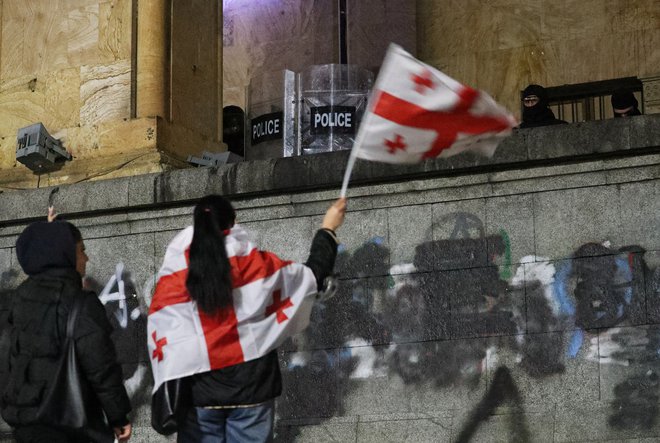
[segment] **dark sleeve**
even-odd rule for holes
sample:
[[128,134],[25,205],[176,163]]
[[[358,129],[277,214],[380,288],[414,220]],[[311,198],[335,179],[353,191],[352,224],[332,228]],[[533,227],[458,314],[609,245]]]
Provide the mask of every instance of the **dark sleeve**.
[[334,266],[337,253],[338,242],[336,236],[332,233],[323,229],[319,229],[316,233],[313,239],[310,250],[310,254],[305,264],[308,267],[312,270],[316,278],[318,290],[322,290],[324,279],[332,273]]
[[114,427],[125,426],[128,422],[127,415],[131,408],[129,399],[123,383],[123,376],[121,368],[117,361],[114,345],[110,337],[112,328],[106,316],[105,310],[99,299],[94,294],[86,294],[84,303],[77,322],[75,333],[76,348],[81,366],[92,388],[95,392],[108,419],[109,424]]
[[[0,291],[0,392],[4,392],[5,387],[9,377],[10,330],[11,326],[11,304],[13,293]],[[2,397],[0,394],[0,404],[2,404]]]

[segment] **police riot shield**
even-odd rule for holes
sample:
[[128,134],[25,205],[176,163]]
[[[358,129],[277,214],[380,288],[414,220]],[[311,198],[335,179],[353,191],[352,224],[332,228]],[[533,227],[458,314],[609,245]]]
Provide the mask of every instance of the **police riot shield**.
[[365,111],[368,97],[374,81],[373,72],[355,65],[328,64],[311,66],[298,74],[298,149],[301,154],[309,154],[351,149],[362,117]]
[[295,125],[295,114],[296,110],[295,101],[295,75],[293,71],[285,70],[266,73],[251,79],[247,93],[248,100],[247,111],[247,119],[245,139],[245,160],[253,160],[286,157],[297,155],[297,149]]

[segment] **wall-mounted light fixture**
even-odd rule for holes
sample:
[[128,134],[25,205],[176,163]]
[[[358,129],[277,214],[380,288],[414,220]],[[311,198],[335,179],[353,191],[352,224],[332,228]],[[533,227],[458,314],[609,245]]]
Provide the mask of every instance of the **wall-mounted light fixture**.
[[16,159],[34,172],[39,173],[51,171],[59,168],[66,161],[72,160],[72,156],[62,146],[60,140],[53,138],[48,132],[42,123],[36,123],[29,126],[19,129],[17,135],[17,140]]
[[230,163],[236,163],[242,161],[244,158],[229,151],[216,153],[204,151],[201,158],[189,155],[186,161],[190,164],[198,167],[211,166],[219,166]]

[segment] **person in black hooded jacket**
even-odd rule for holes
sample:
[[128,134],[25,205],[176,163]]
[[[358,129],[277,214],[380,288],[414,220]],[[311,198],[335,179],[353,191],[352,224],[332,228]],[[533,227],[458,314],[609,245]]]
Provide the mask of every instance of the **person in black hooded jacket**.
[[[9,356],[0,357],[9,360],[9,374],[0,374],[7,381],[0,400],[1,413],[4,420],[14,428],[14,435],[18,442],[112,442],[116,436],[121,443],[127,441],[131,434],[131,425],[126,416],[132,409],[123,383],[122,371],[116,360],[116,355],[110,336],[112,329],[102,304],[95,294],[82,290],[82,279],[88,259],[79,230],[67,221],[34,222],[22,232],[16,243],[16,252],[19,263],[29,277],[15,290],[9,316],[11,344]],[[65,338],[68,315],[75,299],[83,299],[79,316],[74,327],[74,338],[78,362],[87,381],[96,395],[96,402],[86,406],[88,414],[100,416],[104,412],[109,425],[104,431],[85,430],[84,435],[69,429],[55,428],[38,422],[37,412],[58,365],[61,349]]]
[[611,101],[613,112],[615,118],[635,116],[642,115],[641,111],[638,108],[639,104],[632,91],[624,88],[619,88],[612,93]]
[[539,85],[531,84],[524,89],[522,95],[523,108],[522,117],[522,122],[518,128],[528,128],[552,125],[561,124],[567,124],[567,122],[562,120],[557,119],[552,111],[548,106],[548,97],[545,88]]

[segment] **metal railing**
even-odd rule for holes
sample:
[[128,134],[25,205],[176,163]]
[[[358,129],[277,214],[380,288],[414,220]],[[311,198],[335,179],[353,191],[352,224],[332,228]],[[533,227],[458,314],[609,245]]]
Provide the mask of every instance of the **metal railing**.
[[549,106],[557,118],[569,123],[608,119],[614,117],[611,102],[611,93],[619,88],[625,88],[633,92],[639,103],[639,109],[643,112],[643,93],[642,82],[635,77],[617,79],[545,88],[549,98]]

